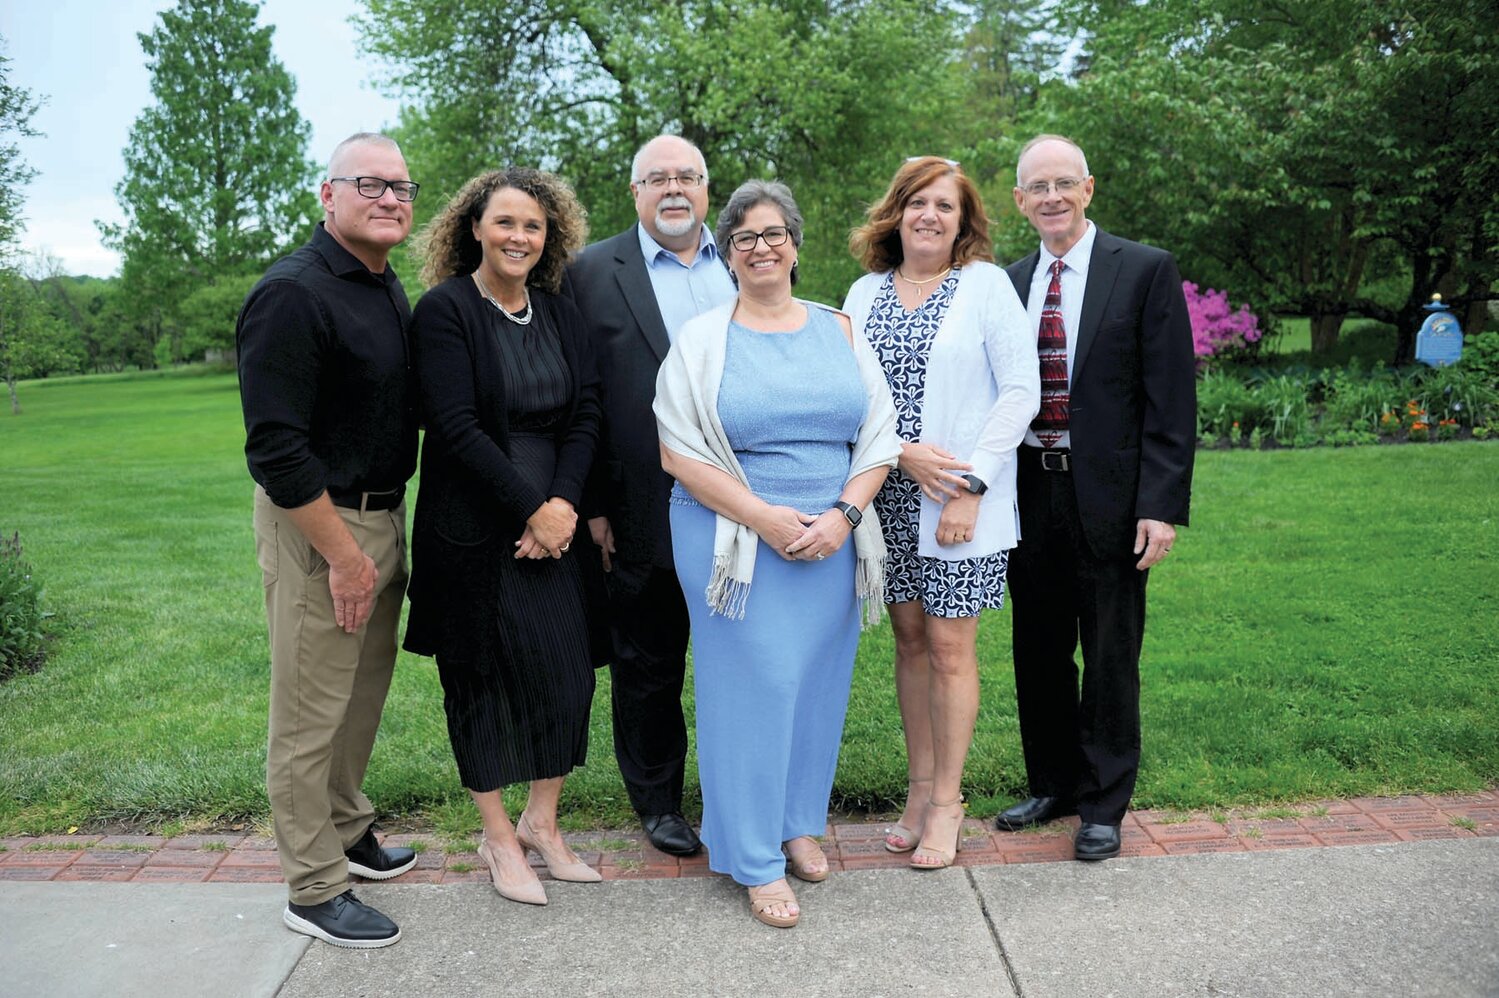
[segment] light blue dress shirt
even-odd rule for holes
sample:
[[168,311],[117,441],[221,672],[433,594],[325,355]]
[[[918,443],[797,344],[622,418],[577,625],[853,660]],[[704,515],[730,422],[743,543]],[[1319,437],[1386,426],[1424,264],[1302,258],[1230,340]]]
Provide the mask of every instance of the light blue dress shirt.
[[701,227],[700,246],[691,266],[684,265],[676,254],[658,244],[641,225],[637,225],[640,245],[654,293],[669,340],[673,340],[678,329],[688,320],[729,300],[737,292],[706,225]]

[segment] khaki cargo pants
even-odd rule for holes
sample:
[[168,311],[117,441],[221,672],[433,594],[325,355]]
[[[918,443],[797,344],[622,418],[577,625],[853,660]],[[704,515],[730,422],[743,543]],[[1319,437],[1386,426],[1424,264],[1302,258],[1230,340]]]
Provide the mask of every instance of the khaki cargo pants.
[[271,655],[267,785],[280,861],[293,904],[316,905],[337,896],[349,887],[345,850],[359,840],[374,818],[372,805],[361,789],[392,674],[397,650],[397,629],[406,586],[405,505],[386,511],[338,510],[360,547],[376,564],[378,575],[375,607],[364,629],[349,635],[335,624],[326,563],[282,509],[274,505],[259,486],[253,502],[257,557],[263,576]]

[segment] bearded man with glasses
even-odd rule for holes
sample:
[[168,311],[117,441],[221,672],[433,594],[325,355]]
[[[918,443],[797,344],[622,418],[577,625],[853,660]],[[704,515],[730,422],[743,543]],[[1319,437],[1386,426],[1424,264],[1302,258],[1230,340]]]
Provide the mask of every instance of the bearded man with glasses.
[[658,369],[682,323],[733,298],[734,289],[705,220],[708,212],[708,172],[702,153],[686,139],[665,134],[648,141],[633,158],[629,185],[639,224],[585,248],[569,268],[563,292],[572,295],[593,335],[602,379],[603,429],[583,513],[589,527],[584,542],[594,546],[603,577],[595,589],[595,616],[607,621],[616,757],[631,801],[653,846],[673,855],[691,855],[700,849],[699,837],[681,813],[687,738],[681,703],[688,638],[688,612],[674,567],[668,513],[672,479],[662,471],[653,407]]
[[271,678],[267,779],[279,857],[290,895],[282,920],[291,929],[338,946],[369,949],[398,942],[401,931],[389,918],[359,901],[350,888],[350,874],[379,881],[400,875],[416,864],[412,849],[381,847],[373,832],[374,809],[361,789],[395,662],[397,627],[406,586],[404,489],[417,457],[417,419],[410,385],[406,333],[410,310],[402,284],[388,264],[389,252],[409,234],[416,191],[397,143],[382,135],[358,133],[336,147],[319,194],[325,216],[307,244],[273,264],[245,301],[237,325],[238,367],[250,474],[255,482],[254,525],[270,638]]

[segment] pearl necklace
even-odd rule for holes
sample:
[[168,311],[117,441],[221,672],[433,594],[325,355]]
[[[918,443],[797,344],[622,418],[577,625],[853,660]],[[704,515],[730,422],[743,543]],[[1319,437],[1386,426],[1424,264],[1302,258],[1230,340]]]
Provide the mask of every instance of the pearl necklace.
[[896,274],[907,283],[917,288],[918,292],[924,294],[925,285],[930,284],[946,276],[952,270],[952,266],[950,265],[939,273],[927,279],[920,281],[913,280],[905,275],[900,268],[896,268]]
[[528,288],[524,288],[526,303],[523,313],[519,315],[513,313],[506,309],[491,293],[476,270],[472,276],[483,297],[488,301],[507,318],[517,325],[528,325],[533,319],[533,310]]

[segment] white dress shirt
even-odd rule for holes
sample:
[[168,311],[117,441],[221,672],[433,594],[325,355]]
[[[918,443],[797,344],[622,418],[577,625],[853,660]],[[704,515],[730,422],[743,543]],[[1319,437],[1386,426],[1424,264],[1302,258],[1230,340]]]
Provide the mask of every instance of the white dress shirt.
[[[1089,220],[1085,233],[1060,259],[1065,263],[1061,276],[1061,310],[1066,335],[1067,369],[1070,388],[1074,365],[1080,319],[1089,263],[1096,235],[1096,227]],[[1034,337],[1038,339],[1041,315],[1054,261],[1059,259],[1042,245],[1027,300],[1029,327]],[[1028,428],[1023,443],[1034,448],[1042,446],[1034,431]],[[1070,432],[1065,432],[1053,447],[1070,448]]]

